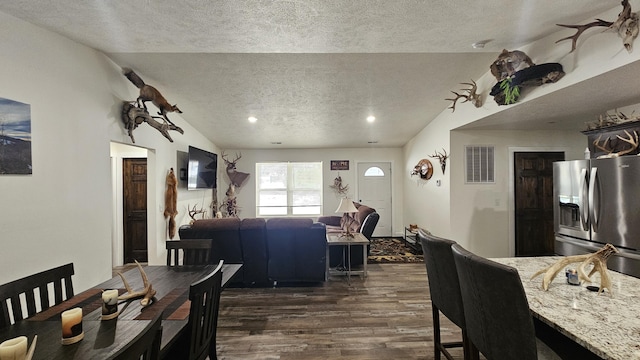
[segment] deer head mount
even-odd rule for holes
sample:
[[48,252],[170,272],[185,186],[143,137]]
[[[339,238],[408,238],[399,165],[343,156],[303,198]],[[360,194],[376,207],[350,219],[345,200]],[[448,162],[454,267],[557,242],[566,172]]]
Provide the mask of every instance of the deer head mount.
[[232,184],[237,187],[240,187],[249,175],[248,173],[241,172],[237,171],[236,166],[236,162],[241,158],[241,154],[236,154],[236,158],[230,162],[226,157],[226,155],[223,150],[221,156],[225,163],[226,167],[226,172]]
[[443,153],[440,153],[436,151],[433,155],[428,155],[433,158],[438,158],[443,174],[445,173],[446,166],[446,162],[449,157],[449,155],[447,155],[446,151],[443,147]]
[[566,37],[556,41],[556,43],[570,39],[572,40],[572,53],[576,48],[577,40],[582,33],[589,28],[598,26],[605,27],[609,29],[615,30],[622,39],[623,45],[626,50],[631,53],[633,49],[633,42],[638,36],[640,26],[638,13],[633,13],[628,0],[622,0],[621,5],[623,6],[623,10],[619,13],[618,18],[615,22],[606,21],[601,19],[597,19],[590,23],[582,25],[571,25],[557,24],[558,26],[576,29],[576,33],[574,35]]
[[456,103],[460,98],[465,99],[461,103],[470,102],[477,108],[482,107],[482,99],[481,94],[477,94],[477,84],[472,79],[470,83],[461,83],[461,85],[467,85],[471,87],[467,89],[461,89],[467,93],[465,94],[461,94],[454,91],[450,91],[457,97],[453,98],[448,98],[444,100],[452,101],[452,105],[448,108],[455,112]]
[[418,163],[413,169],[410,176],[417,175],[422,179],[425,180],[429,180],[432,177],[433,173],[433,167],[431,163],[428,159],[421,159]]

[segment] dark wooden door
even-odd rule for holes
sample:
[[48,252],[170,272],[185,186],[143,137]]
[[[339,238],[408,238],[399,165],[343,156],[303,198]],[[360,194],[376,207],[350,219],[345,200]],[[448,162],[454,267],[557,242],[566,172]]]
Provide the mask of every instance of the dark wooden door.
[[123,193],[124,241],[124,263],[132,263],[135,259],[139,262],[147,262],[147,160],[143,158],[125,158],[123,161]]
[[564,152],[515,152],[514,157],[515,195],[515,256],[553,255],[554,251],[553,187],[553,162],[564,160]]

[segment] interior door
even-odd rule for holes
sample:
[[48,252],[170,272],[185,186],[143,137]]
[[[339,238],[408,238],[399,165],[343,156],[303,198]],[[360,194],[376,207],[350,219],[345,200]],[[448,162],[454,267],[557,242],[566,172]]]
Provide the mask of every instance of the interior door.
[[515,256],[524,256],[554,255],[554,225],[553,202],[553,162],[564,160],[564,152],[515,152],[514,156],[515,212]]
[[139,262],[147,262],[147,159],[143,158],[125,158],[123,161],[123,214],[124,222],[123,226],[124,246],[124,263],[132,263],[135,259]]
[[363,162],[358,164],[358,202],[373,208],[376,210],[380,217],[373,234],[374,237],[388,237],[392,236],[391,201],[392,203],[391,192],[391,163],[387,162]]

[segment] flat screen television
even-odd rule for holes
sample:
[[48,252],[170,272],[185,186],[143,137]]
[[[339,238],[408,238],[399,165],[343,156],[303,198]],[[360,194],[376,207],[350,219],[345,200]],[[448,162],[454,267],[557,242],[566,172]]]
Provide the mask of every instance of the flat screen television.
[[191,146],[189,145],[188,155],[187,186],[188,190],[205,189],[217,188],[217,154]]

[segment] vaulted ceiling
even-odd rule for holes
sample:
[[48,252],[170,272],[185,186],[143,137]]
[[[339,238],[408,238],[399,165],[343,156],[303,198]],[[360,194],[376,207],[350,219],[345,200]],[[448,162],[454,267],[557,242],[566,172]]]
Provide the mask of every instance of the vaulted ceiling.
[[[455,1],[288,0],[229,0],[215,1],[133,0],[47,1],[3,0],[0,4],[1,11],[55,32],[103,52],[119,65],[130,67],[181,108],[183,118],[221,148],[290,148],[391,147],[402,146],[449,105],[450,90],[460,89],[459,83],[480,78],[503,48],[515,49],[558,31],[557,23],[579,23],[620,5],[618,1],[588,0],[541,1],[505,0],[459,2]],[[559,95],[573,94],[565,99],[553,95],[531,101],[468,126],[472,128],[499,129],[503,128],[528,129],[551,123],[558,128],[573,128],[589,117],[638,98],[640,87],[630,84],[613,84],[631,71],[638,73],[640,66],[634,64],[562,90]],[[592,98],[597,100],[576,102],[571,98],[594,95],[593,80],[610,91]],[[485,48],[473,49],[471,44],[488,40]],[[366,117],[376,116],[375,122],[367,124]],[[258,118],[256,123],[247,122],[249,115]]]

